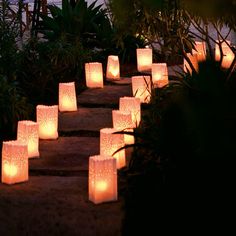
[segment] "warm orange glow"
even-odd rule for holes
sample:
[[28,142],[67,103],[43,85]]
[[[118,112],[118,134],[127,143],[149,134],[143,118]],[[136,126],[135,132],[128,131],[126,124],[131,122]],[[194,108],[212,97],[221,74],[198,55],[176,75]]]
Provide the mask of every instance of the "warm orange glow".
[[[112,113],[113,127],[118,130],[121,131],[133,132],[133,128],[135,128],[135,124],[134,124],[132,119],[132,115],[130,112],[126,113],[119,110],[113,110]],[[125,134],[124,136],[124,140],[125,144],[133,144],[134,142],[134,137],[133,135]]]
[[75,84],[74,82],[69,82],[71,83],[59,83],[59,111],[77,111],[77,101],[76,97]]
[[120,79],[120,69],[119,60],[118,56],[110,55],[109,57],[108,55],[107,68],[106,73],[106,77],[107,79],[116,80]]
[[[220,48],[218,44],[220,42],[217,40],[218,43],[215,44],[215,59],[216,61],[220,61],[221,54],[220,52]],[[226,40],[226,42],[222,42],[221,45],[224,56],[225,55],[227,54],[225,53],[224,52],[226,48],[230,48],[229,47],[227,44],[228,43],[229,45],[232,43],[228,40]]]
[[195,44],[195,49],[197,49],[193,51],[193,53],[197,53],[197,58],[198,62],[202,62],[206,60],[206,43],[202,41],[203,42],[196,41]]
[[92,63],[86,63],[85,66],[86,82],[86,86],[90,88],[103,88],[103,74],[102,63],[94,62]]
[[137,59],[137,68],[139,72],[151,71],[152,63],[152,49],[150,48],[138,48],[140,49],[136,49]]
[[20,121],[18,122],[17,135],[17,140],[23,143],[27,144],[28,150],[28,157],[30,158],[35,157],[39,157],[39,149],[38,151],[39,143],[38,125],[36,122],[30,121],[24,120],[26,121]]
[[106,191],[106,190],[108,186],[108,185],[106,181],[99,181],[98,183],[97,181],[95,188],[96,186],[96,190],[102,192]]
[[223,57],[221,66],[226,69],[230,68],[231,65],[233,61],[235,56],[232,50],[230,49],[232,48],[226,47],[225,47],[223,51],[224,55]]
[[151,94],[151,80],[150,76],[133,76],[132,79],[132,86],[133,96],[140,99],[141,103],[148,103],[150,102]]
[[34,142],[34,140],[30,139],[28,142],[28,156],[29,158],[34,157],[39,157],[39,152],[36,153],[36,151],[38,148],[38,143]]
[[[222,60],[221,67],[226,69],[230,68],[231,65],[233,61],[235,56],[233,51],[232,50],[228,45],[229,43],[229,46],[231,42],[228,39],[226,42],[222,42],[222,44],[221,44],[223,56]],[[218,44],[216,44],[215,47],[215,59],[216,61],[220,61],[221,57],[220,48]]]
[[[198,71],[198,64],[197,53],[192,53],[194,54],[188,53],[187,54],[187,55],[196,71],[197,73]],[[192,74],[192,70],[189,64],[185,58],[184,61],[184,72],[186,73],[190,72],[188,73]]]
[[37,108],[37,122],[39,126],[39,138],[42,139],[57,139],[58,137],[58,106],[56,105],[52,106],[38,105]]
[[121,148],[125,145],[124,140],[124,135],[122,134],[116,134],[114,133],[119,131],[117,129],[109,128],[105,128],[100,130],[100,153],[101,155],[112,156],[117,159],[117,169],[119,169],[125,166],[126,166],[126,161],[125,150],[123,149],[118,152],[115,154],[114,154],[117,150]]
[[17,175],[17,171],[18,171],[16,166],[14,165],[10,165],[12,164],[5,163],[3,167],[4,173],[6,175],[10,177],[13,177]]
[[27,144],[23,143],[19,141],[6,141],[8,142],[3,142],[2,153],[2,182],[7,184],[11,184],[23,182],[28,180],[28,157]]
[[140,126],[139,125],[141,120],[141,103],[139,98],[131,97],[121,97],[119,101],[119,110],[124,113],[128,113],[130,112],[132,116],[132,119],[134,127]]
[[117,178],[116,159],[112,157],[108,156],[104,156],[100,155],[102,156],[91,156],[89,159],[89,200],[96,204],[104,202],[113,201],[117,200]]
[[152,66],[152,80],[154,87],[160,88],[168,84],[168,73],[167,64],[165,63],[153,63]]

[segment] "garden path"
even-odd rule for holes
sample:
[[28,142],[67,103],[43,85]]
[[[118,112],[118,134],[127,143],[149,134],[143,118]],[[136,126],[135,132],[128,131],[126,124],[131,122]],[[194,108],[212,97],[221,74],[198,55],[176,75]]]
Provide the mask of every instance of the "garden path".
[[[88,200],[88,157],[99,153],[99,129],[107,127],[112,127],[112,109],[118,109],[119,98],[123,96],[131,96],[131,78],[127,78],[115,83],[109,83],[102,89],[89,89],[85,91],[78,96],[78,112],[62,113],[59,114],[59,136],[58,140],[47,141],[43,140],[40,141],[40,158],[29,160],[30,177],[28,182],[9,186],[0,183],[0,236],[43,235],[52,235],[101,236],[120,235],[123,216],[122,206],[124,201],[120,195],[117,202],[95,205]],[[173,75],[175,69],[171,68],[168,73]],[[127,155],[130,156],[130,150],[127,150]]]
[[76,235],[90,236],[99,235],[120,235],[121,224],[123,216],[122,205],[123,201],[120,197],[118,202],[95,205],[88,200],[88,157],[99,153],[99,129],[106,127],[112,127],[112,108],[118,108],[119,96],[131,96],[131,85],[109,85],[101,89],[88,89],[78,96],[78,111],[69,113],[59,113],[59,139],[50,141],[40,141],[40,159],[30,159],[30,177],[28,182],[9,186],[0,183],[0,234],[5,236],[10,235]]

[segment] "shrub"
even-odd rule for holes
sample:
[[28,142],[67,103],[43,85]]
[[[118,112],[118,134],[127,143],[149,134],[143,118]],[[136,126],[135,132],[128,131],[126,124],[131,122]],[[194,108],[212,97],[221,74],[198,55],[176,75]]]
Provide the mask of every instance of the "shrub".
[[64,0],[62,2],[62,9],[56,6],[48,6],[50,12],[52,16],[41,16],[43,20],[42,25],[42,32],[45,38],[52,42],[59,40],[74,44],[74,43],[81,42],[83,48],[89,48],[92,52],[92,57],[94,61],[100,61],[105,63],[108,55],[115,54],[121,58],[121,62],[136,62],[136,47],[144,47],[144,41],[139,37],[133,36],[132,34],[122,35],[120,38],[120,33],[111,21],[111,17],[108,16],[108,10],[102,8],[102,5],[96,6],[97,0],[90,4],[89,6],[85,0],[72,1]]
[[15,81],[9,81],[6,77],[0,76],[0,114],[1,112],[0,121],[0,140],[6,139],[15,138],[15,134],[18,120],[27,119],[29,119],[32,111],[32,109],[31,105],[27,102],[27,98],[24,95],[22,91],[19,87],[19,84]]
[[67,0],[62,0],[62,9],[54,5],[50,5],[48,6],[51,16],[42,15],[42,25],[43,29],[42,32],[45,36],[45,37],[51,41],[61,39],[66,40],[70,42],[80,41],[83,46],[90,47],[99,46],[104,39],[103,34],[106,31],[111,31],[111,26],[105,10],[100,7],[103,5],[95,6],[98,1],[94,1],[89,7],[85,0],[72,1],[71,3]]
[[[136,144],[129,168],[127,169],[126,218],[124,222],[124,235],[132,235],[141,231],[160,232],[167,225],[177,225],[183,230],[186,224],[195,225],[196,216],[201,214],[201,220],[196,227],[203,228],[202,222],[208,222],[209,217],[220,222],[226,214],[225,209],[232,204],[231,198],[234,179],[234,159],[235,153],[234,148],[236,128],[236,89],[235,72],[230,78],[226,72],[221,70],[218,63],[208,61],[200,65],[199,73],[170,83],[166,88],[158,89],[153,97],[149,108],[145,113],[141,126],[136,132]],[[214,207],[217,201],[217,209]]]
[[16,39],[19,34],[19,31],[17,27],[17,21],[15,20],[10,20],[8,17],[8,5],[9,5],[8,1],[4,0],[1,2],[0,15],[0,75],[4,75],[8,77],[9,79],[13,79],[14,78],[17,66],[17,55],[18,49],[16,43]]
[[21,70],[18,71],[18,79],[21,86],[34,105],[41,103],[53,103],[57,102],[58,84],[60,82],[76,81],[78,92],[84,89],[85,85],[83,73],[84,67],[84,63],[90,58],[88,50],[84,50],[82,46],[79,42],[72,44],[62,40],[58,40],[54,42],[40,42],[32,40],[23,49],[20,54],[20,66]]

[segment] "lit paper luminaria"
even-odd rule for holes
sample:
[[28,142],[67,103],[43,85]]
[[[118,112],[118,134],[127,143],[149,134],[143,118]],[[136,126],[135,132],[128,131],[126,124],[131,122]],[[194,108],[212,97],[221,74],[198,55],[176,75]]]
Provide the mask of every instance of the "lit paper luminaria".
[[122,134],[116,134],[114,133],[119,131],[118,130],[111,128],[105,128],[100,130],[100,154],[102,155],[109,156],[113,156],[117,161],[117,169],[119,169],[125,166],[126,166],[126,162],[125,151],[124,149],[121,150],[115,154],[114,153],[119,149],[123,147],[124,147],[124,135]]
[[[112,113],[113,127],[117,130],[122,131],[133,132],[133,128],[135,128],[135,125],[132,118],[132,114],[130,112],[126,112],[126,113],[119,110],[113,110]],[[124,140],[125,144],[133,144],[134,142],[134,137],[133,135],[125,134],[124,136]]]
[[[190,60],[193,66],[196,71],[197,73],[198,71],[198,64],[197,53],[190,54],[192,53],[187,53],[187,56]],[[188,73],[192,74],[192,70],[189,64],[185,58],[184,61],[184,72],[186,73],[190,72]]]
[[137,60],[137,68],[139,72],[151,71],[152,63],[152,49],[150,48],[138,48],[137,50],[136,48]]
[[99,155],[101,156],[91,156],[89,159],[89,200],[96,204],[112,201],[116,201],[118,197],[117,188],[117,178],[116,159],[112,157]]
[[56,105],[52,106],[38,105],[36,109],[37,111],[37,122],[39,126],[39,138],[42,139],[57,139],[58,137],[58,106]]
[[103,88],[103,74],[102,63],[94,62],[90,63],[86,63],[85,66],[86,82],[86,86],[90,88]]
[[130,112],[132,116],[132,120],[135,128],[136,127],[139,126],[141,119],[141,103],[139,98],[131,97],[121,97],[119,101],[119,110],[124,113],[128,113]]
[[107,67],[106,74],[106,78],[110,80],[119,80],[120,78],[120,69],[119,60],[118,56],[113,55],[109,55],[111,56],[108,56]]
[[195,49],[197,49],[193,51],[193,53],[197,53],[197,58],[198,62],[202,62],[206,60],[206,43],[202,41],[203,42],[196,41],[195,44]]
[[59,83],[59,111],[63,112],[64,111],[77,111],[77,103],[75,86],[75,82],[70,82],[68,83]]
[[39,157],[39,136],[38,132],[39,128],[38,123],[28,120],[18,121],[17,136],[17,140],[23,143],[27,144],[28,150],[28,157],[30,158]]
[[[228,39],[226,42],[222,42],[221,46],[222,48],[223,56],[222,60],[221,67],[226,69],[230,68],[231,65],[233,61],[235,56],[233,51],[232,50],[229,46],[231,42]],[[215,59],[216,61],[220,61],[221,54],[220,52],[220,48],[218,44],[216,42],[215,49]]]
[[163,87],[168,84],[168,71],[167,64],[165,63],[153,63],[152,66],[152,80],[154,87],[160,88]]
[[151,94],[151,80],[150,76],[133,76],[132,79],[132,88],[133,96],[140,99],[141,103],[148,103],[150,102]]
[[231,65],[234,59],[235,55],[231,49],[232,48],[226,47],[228,48],[224,48],[224,54],[221,66],[226,69],[230,68]]
[[[215,44],[215,59],[216,61],[220,61],[221,54],[220,52],[220,48],[218,44],[220,42],[217,40],[218,43]],[[228,40],[225,41],[227,42],[222,42],[221,45],[224,56],[225,55],[224,51],[227,47],[228,48],[230,47],[226,44],[228,43],[229,45],[232,43]]]
[[8,184],[13,184],[27,181],[28,179],[28,157],[27,144],[25,144],[15,140],[16,141],[11,141],[3,142],[2,153],[2,182]]

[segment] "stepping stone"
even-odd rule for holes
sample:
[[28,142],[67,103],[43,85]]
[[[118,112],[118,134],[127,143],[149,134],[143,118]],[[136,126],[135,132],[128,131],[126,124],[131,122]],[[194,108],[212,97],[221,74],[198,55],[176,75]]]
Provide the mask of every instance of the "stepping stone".
[[[40,158],[30,159],[29,162],[30,175],[39,175],[74,176],[87,176],[89,157],[93,155],[98,155],[100,151],[100,141],[99,137],[59,137],[59,140],[40,141],[39,152],[40,150]],[[128,148],[126,151],[126,155],[127,163],[129,162],[132,152],[132,148]]]
[[112,127],[112,110],[107,108],[87,108],[79,107],[77,112],[67,112],[59,113],[59,131],[67,132],[74,131],[95,131],[99,132],[100,130],[101,129],[106,127],[108,128]]
[[120,80],[108,81],[111,83],[118,85],[131,85],[132,81],[131,80],[131,76],[130,78],[128,77],[124,77],[120,78]]
[[118,108],[119,102],[119,98],[125,96],[132,96],[132,91],[131,86],[120,86],[108,85],[103,88],[88,89],[81,93],[78,97],[78,103],[83,106],[90,107],[103,107]]
[[122,226],[122,221],[124,214],[122,208],[123,200],[120,195],[118,201],[105,204],[95,205],[88,200],[88,179],[84,177],[62,177],[32,176],[28,182],[9,186],[0,183],[0,220],[0,235],[4,236],[9,235],[84,235],[88,236],[101,235],[121,235],[120,231]]
[[54,140],[44,141],[40,140],[40,144],[39,148],[40,154],[40,158],[36,159],[30,159],[29,163],[30,167],[30,171],[42,174],[43,173],[50,175],[50,171],[51,172],[56,175],[60,175],[60,173],[64,171],[67,172],[72,172],[88,171],[88,164],[89,156],[99,154],[99,137],[59,137],[59,140]]

